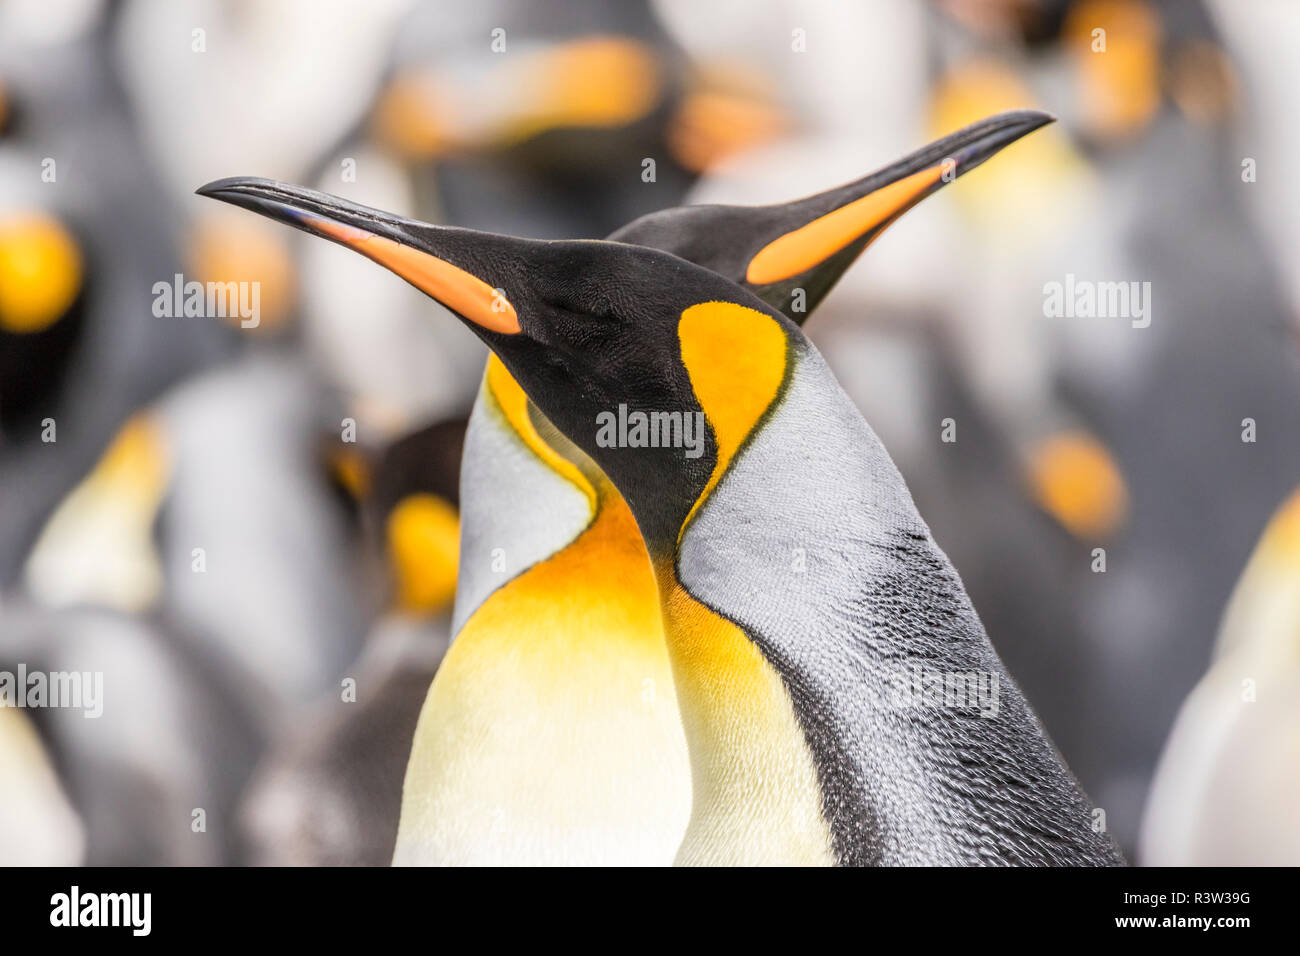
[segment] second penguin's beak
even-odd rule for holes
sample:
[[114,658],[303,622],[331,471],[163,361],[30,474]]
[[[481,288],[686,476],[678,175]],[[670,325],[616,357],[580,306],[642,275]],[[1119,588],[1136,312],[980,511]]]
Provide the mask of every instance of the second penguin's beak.
[[854,257],[900,216],[923,199],[978,166],[1018,139],[1055,120],[1051,115],[1038,111],[1025,110],[1000,113],[952,133],[861,179],[794,202],[764,208],[767,222],[750,237],[756,247],[746,266],[744,281],[751,286],[760,287],[796,280],[829,269],[837,278],[846,263],[838,263],[840,256]]

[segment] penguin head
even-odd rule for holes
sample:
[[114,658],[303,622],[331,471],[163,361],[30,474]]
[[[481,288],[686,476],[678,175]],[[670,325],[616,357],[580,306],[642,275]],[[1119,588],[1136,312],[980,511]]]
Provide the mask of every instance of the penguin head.
[[[746,310],[786,336],[802,337],[795,325],[722,276],[661,251],[610,241],[535,241],[413,222],[304,189],[261,180],[240,179],[212,182],[199,193],[245,207],[352,248],[405,278],[454,313],[496,353],[513,377],[554,425],[597,462],[633,506],[647,541],[671,542],[709,477],[717,453],[707,427],[702,444],[696,431],[702,413],[683,356],[677,328],[687,310],[708,303],[727,303]],[[634,413],[667,413],[683,425],[677,444],[645,446],[616,424]],[[605,441],[598,425],[614,415],[614,441]],[[686,446],[685,420],[689,419],[693,446]]]
[[910,208],[1029,133],[1053,121],[1053,117],[1037,110],[1001,112],[943,137],[862,178],[798,200],[763,206],[681,205],[642,216],[610,235],[608,239],[661,249],[708,268],[741,285],[801,325],[832,288],[860,253]]
[[[200,188],[199,194],[229,202],[347,246],[396,273],[452,311],[493,350],[544,415],[602,468],[632,506],[651,554],[670,552],[688,518],[780,392],[791,355],[809,346],[795,323],[754,294],[815,278],[824,294],[865,244],[912,203],[1050,117],[1036,113],[999,116],[941,141],[867,180],[811,198],[794,213],[760,210],[755,218],[766,230],[732,228],[742,245],[736,258],[704,257],[723,271],[704,268],[670,252],[619,241],[538,241],[420,223],[295,186],[251,178],[221,180]],[[738,221],[723,207],[704,207],[703,215]],[[886,202],[878,197],[892,185],[906,188]],[[670,228],[659,219],[639,230]],[[697,222],[689,232],[709,232]]]

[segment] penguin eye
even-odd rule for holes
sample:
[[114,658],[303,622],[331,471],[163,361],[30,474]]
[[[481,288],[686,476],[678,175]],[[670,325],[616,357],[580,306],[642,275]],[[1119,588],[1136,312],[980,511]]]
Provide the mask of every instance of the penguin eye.
[[597,317],[594,322],[591,315],[584,315],[581,322],[575,323],[568,338],[568,344],[576,351],[587,353],[601,352],[618,338],[619,326],[617,322],[604,317]]
[[614,305],[608,296],[602,292],[597,292],[590,298],[586,312],[590,317],[604,321],[616,320]]
[[542,362],[550,372],[562,374],[567,376],[569,371],[569,367],[567,362],[559,352],[554,350],[548,350],[542,354]]
[[621,325],[607,296],[591,297],[582,295],[580,290],[570,290],[547,296],[543,303],[544,309],[528,323],[532,336],[551,350],[568,350],[587,353],[601,350],[615,338]]
[[549,308],[564,313],[569,320],[591,324],[593,320],[604,322],[615,318],[615,307],[607,293],[584,275],[567,282],[558,282],[541,296]]

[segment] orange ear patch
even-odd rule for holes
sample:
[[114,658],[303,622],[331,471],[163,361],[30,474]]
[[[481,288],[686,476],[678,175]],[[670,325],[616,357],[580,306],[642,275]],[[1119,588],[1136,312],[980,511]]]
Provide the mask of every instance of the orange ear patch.
[[943,165],[936,165],[889,184],[812,221],[802,227],[775,239],[756,254],[748,266],[746,278],[750,284],[764,285],[794,277],[814,268],[871,230],[888,225],[927,194],[943,173]]
[[722,302],[707,302],[684,310],[677,326],[682,358],[698,402],[714,434],[717,455],[713,473],[682,528],[688,523],[722,477],[732,459],[779,392],[786,373],[788,340],[781,326],[768,315],[745,306]]
[[521,331],[516,311],[504,295],[481,279],[439,258],[391,239],[321,217],[295,210],[294,214],[304,221],[313,231],[344,244],[388,269],[428,295],[465,318],[489,330],[506,334],[515,334]]

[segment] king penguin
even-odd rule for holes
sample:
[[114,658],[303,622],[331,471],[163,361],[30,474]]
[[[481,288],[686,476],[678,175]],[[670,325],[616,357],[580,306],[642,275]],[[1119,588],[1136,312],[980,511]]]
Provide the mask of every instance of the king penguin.
[[[498,360],[490,361],[467,437],[463,475],[462,567],[453,626],[457,638],[432,687],[413,745],[395,858],[399,863],[486,862],[671,863],[690,809],[689,771],[650,565],[626,503],[593,462],[547,422]],[[928,146],[876,173],[801,201],[764,207],[679,207],[641,217],[610,238],[669,250],[754,288],[763,299],[801,323],[861,250],[906,208],[947,181],[926,171],[949,159],[953,179],[1047,120],[1043,114],[1010,114],[991,118]],[[754,256],[776,240],[821,228],[823,247],[807,250],[806,278],[749,275]],[[557,586],[566,594],[562,615],[552,599]],[[502,800],[524,781],[529,785],[515,800]],[[570,661],[584,661],[583,668],[560,669]],[[539,730],[537,711],[549,715]]]
[[[421,224],[266,180],[220,180],[199,191],[354,248],[405,278],[455,312],[496,354],[504,370],[551,424],[597,465],[626,501],[648,552],[677,702],[690,756],[692,808],[674,860],[685,864],[1116,863],[1120,859],[1107,835],[1094,831],[1091,808],[993,651],[953,568],[930,536],[893,464],[796,323],[737,282],[669,252],[623,242],[540,242]],[[744,282],[765,292],[818,289],[826,261],[850,261],[871,236],[842,228],[868,205],[863,196],[845,207],[826,193],[817,217],[771,236],[752,226],[756,249],[743,260]],[[601,415],[621,407],[707,421],[703,453],[693,457],[671,440],[654,447],[611,447],[597,438]],[[579,605],[568,587],[609,563],[601,555],[564,575],[544,561],[528,601],[499,612],[502,630],[522,631],[532,616]],[[960,166],[941,151],[906,177],[918,198]],[[590,666],[587,648],[570,646],[553,666],[570,674]],[[577,783],[592,786],[623,772],[626,760]],[[617,748],[639,752],[642,740],[620,739]],[[472,739],[461,753],[475,760]]]

